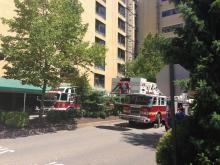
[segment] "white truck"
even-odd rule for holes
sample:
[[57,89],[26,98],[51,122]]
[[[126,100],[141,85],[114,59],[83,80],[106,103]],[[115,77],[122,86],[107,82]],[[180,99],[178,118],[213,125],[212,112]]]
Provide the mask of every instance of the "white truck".
[[136,93],[141,94],[153,94],[157,95],[161,93],[157,87],[156,83],[146,81],[148,80],[144,78],[132,77],[130,78],[113,78],[112,81],[112,94],[132,94]]

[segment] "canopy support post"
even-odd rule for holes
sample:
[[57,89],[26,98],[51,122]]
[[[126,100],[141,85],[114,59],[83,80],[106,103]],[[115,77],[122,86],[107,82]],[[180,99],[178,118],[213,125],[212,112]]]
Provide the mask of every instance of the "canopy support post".
[[25,112],[26,106],[26,93],[24,93],[24,98],[23,102],[24,100],[23,105],[23,112]]

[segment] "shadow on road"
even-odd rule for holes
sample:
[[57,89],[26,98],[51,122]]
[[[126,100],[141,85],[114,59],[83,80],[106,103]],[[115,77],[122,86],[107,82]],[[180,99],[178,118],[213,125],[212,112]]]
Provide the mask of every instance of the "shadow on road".
[[131,129],[123,127],[117,126],[96,126],[96,128],[104,129],[116,131],[127,131],[131,130]]
[[29,126],[24,128],[7,128],[6,126],[2,126],[0,123],[0,139],[7,139],[5,138],[12,139],[22,137],[26,137],[35,135],[39,135],[51,133],[55,133],[58,131],[67,130],[72,131],[70,130],[75,130],[77,127],[77,123],[74,122],[76,121],[69,121],[57,123],[51,123],[47,122],[44,120],[41,121],[37,119],[36,120],[32,119],[34,120],[31,120]]
[[148,129],[153,127],[153,124],[147,123],[149,124],[140,124],[142,123],[130,125],[129,123],[125,122],[123,123],[115,124],[115,126],[122,127],[130,128],[141,129]]
[[153,149],[156,147],[156,143],[160,140],[159,139],[162,135],[163,134],[155,133],[146,133],[138,134],[130,132],[125,132],[123,133],[124,137],[123,137],[125,142],[130,143],[137,146],[143,146]]
[[153,127],[152,124],[140,124],[130,125],[129,123],[125,122],[122,123],[114,124],[114,126],[104,125],[100,126],[96,126],[96,128],[111,130],[116,131],[128,131],[132,129],[148,129]]

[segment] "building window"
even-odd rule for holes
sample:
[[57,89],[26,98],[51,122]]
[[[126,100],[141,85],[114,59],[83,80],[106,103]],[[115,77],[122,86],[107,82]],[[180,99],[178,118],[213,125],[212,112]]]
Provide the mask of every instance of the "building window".
[[162,27],[162,32],[165,33],[174,32],[175,30],[183,27],[183,23],[178,24],[164,27]]
[[100,16],[105,19],[106,17],[106,8],[102,5],[100,3],[96,2],[96,13]]
[[105,45],[105,41],[97,37],[95,37],[95,43],[102,45]]
[[98,20],[96,20],[96,25],[95,23],[96,29],[97,32],[103,34],[101,35],[105,35],[106,31],[106,29],[105,24],[101,22]]
[[119,2],[118,5],[118,11],[121,15],[125,17],[125,7],[120,4]]
[[125,46],[125,36],[121,35],[123,34],[118,33],[118,43],[119,43]]
[[105,65],[99,64],[95,64],[95,69],[101,70],[105,71]]
[[168,10],[162,12],[162,17],[165,17],[170,16],[176,14],[180,13],[178,12],[180,11],[176,8]]
[[123,19],[118,18],[118,26],[121,30],[125,31],[125,21],[121,20]]
[[105,76],[100,74],[96,74],[95,72],[94,77],[94,86],[98,88],[104,88],[105,86]]
[[119,59],[123,59],[125,62],[125,50],[123,50],[119,48],[118,49],[118,57]]
[[[95,37],[95,41],[96,43],[101,45],[105,45],[105,41],[97,37]],[[101,70],[105,70],[105,65],[103,64],[104,65],[100,64],[95,64],[95,68]]]
[[125,75],[125,65],[123,64],[119,64],[118,62],[117,69],[118,73],[124,75]]

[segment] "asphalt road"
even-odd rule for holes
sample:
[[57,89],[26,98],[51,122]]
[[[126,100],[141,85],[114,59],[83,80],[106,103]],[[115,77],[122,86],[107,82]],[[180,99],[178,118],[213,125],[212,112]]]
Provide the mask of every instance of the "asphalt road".
[[4,139],[0,140],[0,164],[3,165],[156,165],[155,160],[155,142],[159,140],[160,135],[164,132],[164,128],[136,128],[127,127],[126,125],[117,123],[100,123],[96,125],[85,126],[72,131],[62,131],[55,133],[26,137],[11,139]]

